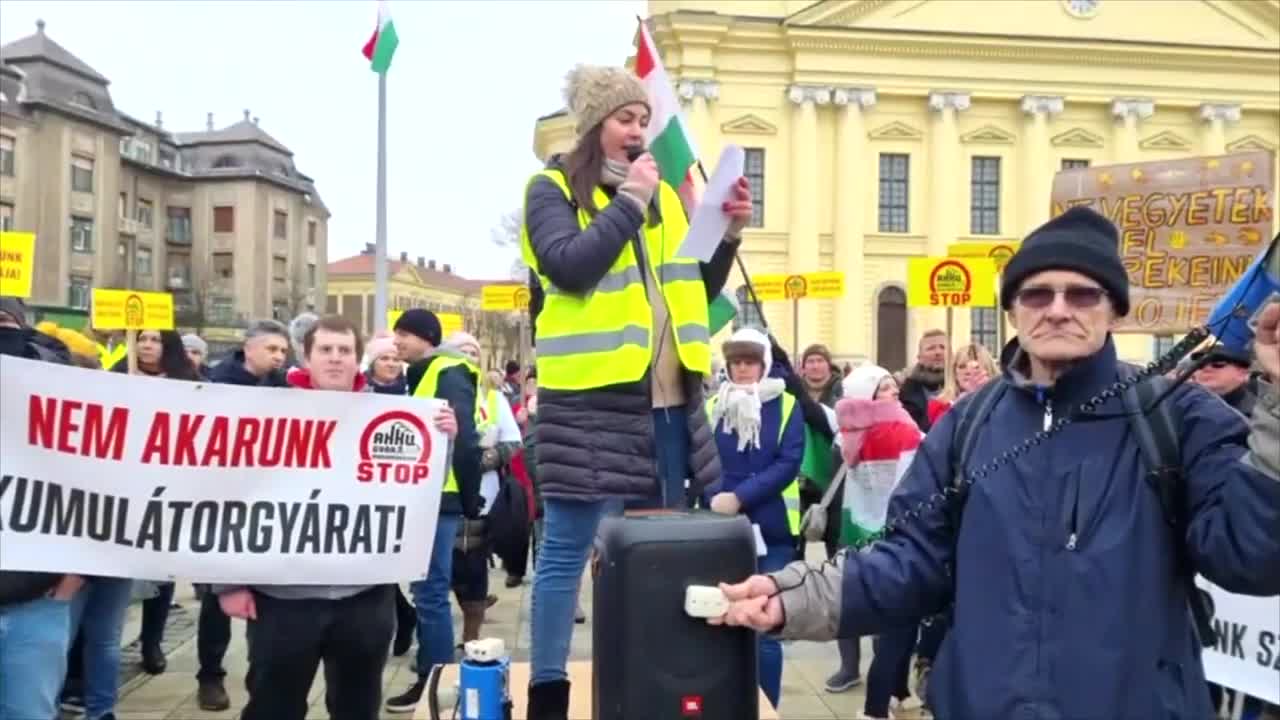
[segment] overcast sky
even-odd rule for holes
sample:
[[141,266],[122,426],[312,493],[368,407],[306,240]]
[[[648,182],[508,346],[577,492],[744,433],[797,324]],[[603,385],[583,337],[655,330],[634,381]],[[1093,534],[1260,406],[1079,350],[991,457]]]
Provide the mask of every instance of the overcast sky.
[[[149,122],[162,110],[166,130],[203,131],[208,111],[220,128],[240,120],[245,109],[260,118],[260,126],[292,150],[299,169],[313,177],[333,216],[329,226],[329,259],[347,257],[375,238],[377,80],[359,51],[375,26],[376,5],[373,0],[293,0],[139,1],[5,0],[0,3],[0,43],[33,34],[37,18],[45,19],[47,35],[111,80],[109,89],[117,109]],[[563,74],[576,62],[621,64],[630,52],[637,14],[645,12],[643,0],[574,1],[529,0],[468,2],[401,0],[390,5],[401,42],[388,77],[388,247],[393,258],[402,250],[453,264],[469,277],[505,278],[514,254],[499,251],[488,239],[501,214],[518,206],[524,182],[539,167],[532,151],[534,118],[560,109]]]

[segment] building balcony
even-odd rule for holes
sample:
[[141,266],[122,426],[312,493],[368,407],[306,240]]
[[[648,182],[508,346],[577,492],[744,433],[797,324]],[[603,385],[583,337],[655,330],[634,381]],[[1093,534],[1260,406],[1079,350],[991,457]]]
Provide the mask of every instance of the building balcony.
[[139,232],[141,225],[136,219],[125,217],[117,217],[117,228],[119,233],[124,235],[137,236]]
[[72,252],[70,255],[70,271],[76,274],[82,275],[92,273],[94,262],[94,258],[93,254],[87,253]]
[[234,292],[234,278],[227,278],[215,276],[208,281],[208,293],[212,295],[232,295]]
[[192,244],[193,240],[191,232],[189,228],[177,227],[167,227],[165,233],[165,239],[166,243],[174,245],[189,246]]
[[191,285],[190,278],[188,273],[171,271],[166,278],[166,287],[172,291],[176,292],[189,290]]
[[70,209],[72,213],[79,214],[86,216],[91,217],[95,214],[95,196],[91,193],[72,191],[70,194]]
[[208,325],[224,327],[247,327],[248,323],[248,317],[245,313],[237,312],[233,310],[219,307],[212,307],[205,315],[205,324]]

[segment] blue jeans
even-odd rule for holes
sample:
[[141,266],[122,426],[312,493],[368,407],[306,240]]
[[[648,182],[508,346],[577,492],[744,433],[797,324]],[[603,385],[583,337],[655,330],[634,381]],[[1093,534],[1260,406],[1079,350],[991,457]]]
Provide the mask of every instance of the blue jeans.
[[74,638],[77,632],[82,632],[83,652],[83,685],[86,720],[98,720],[104,715],[114,711],[117,698],[120,665],[121,635],[127,609],[131,599],[132,580],[117,578],[94,578],[88,581],[84,589],[76,595],[71,604],[71,625],[68,639]]
[[[779,708],[783,665],[783,649],[779,640],[766,634],[759,634],[758,668],[759,686],[775,709]],[[758,572],[761,574],[779,571],[797,557],[794,543],[782,545],[768,545],[764,556],[758,557]]]
[[67,651],[70,640],[70,602],[47,598],[38,599],[0,607],[0,720],[53,720],[58,714],[58,696],[65,672]]
[[[620,514],[625,503],[615,499],[591,502],[545,497],[542,535],[540,539],[531,605],[531,685],[567,679],[566,667],[574,624],[574,614],[582,576],[601,518],[608,514]],[[659,477],[654,497],[643,500],[625,502],[626,509],[687,508],[685,481],[689,476],[689,439],[685,407],[652,410],[652,416]]]
[[418,646],[416,658],[416,667],[420,677],[427,677],[433,665],[442,665],[454,662],[454,639],[450,601],[453,551],[461,516],[454,514],[440,514],[438,521],[426,580],[411,583],[410,588],[417,614],[417,628]]

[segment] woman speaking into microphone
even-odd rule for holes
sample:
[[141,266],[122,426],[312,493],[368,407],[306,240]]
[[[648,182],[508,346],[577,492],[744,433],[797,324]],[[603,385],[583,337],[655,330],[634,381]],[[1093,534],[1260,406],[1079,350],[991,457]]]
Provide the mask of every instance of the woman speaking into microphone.
[[545,292],[537,320],[538,429],[537,462],[545,503],[544,532],[532,594],[532,667],[529,707],[530,720],[565,720],[570,688],[565,670],[580,579],[601,517],[624,507],[686,508],[688,496],[719,477],[717,453],[703,409],[702,378],[711,370],[707,304],[722,291],[752,208],[747,180],[741,179],[722,209],[730,218],[729,230],[709,263],[676,256],[688,228],[681,201],[644,148],[651,109],[644,85],[623,67],[579,66],[568,74],[565,98],[576,123],[577,144],[566,156],[557,156],[527,183],[521,253]]

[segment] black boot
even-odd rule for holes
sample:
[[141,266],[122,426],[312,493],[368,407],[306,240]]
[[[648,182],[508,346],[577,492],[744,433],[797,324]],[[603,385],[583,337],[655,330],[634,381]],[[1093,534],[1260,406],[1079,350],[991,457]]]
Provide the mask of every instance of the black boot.
[[570,685],[569,680],[561,680],[533,685],[529,686],[528,703],[528,720],[568,720]]

